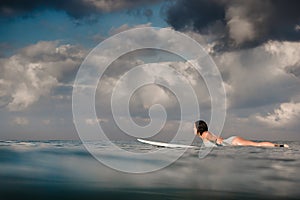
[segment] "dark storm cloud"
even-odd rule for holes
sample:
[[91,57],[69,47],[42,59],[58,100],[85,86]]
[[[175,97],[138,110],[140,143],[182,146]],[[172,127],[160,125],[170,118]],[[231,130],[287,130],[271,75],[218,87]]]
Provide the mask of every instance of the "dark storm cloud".
[[[67,1],[59,0],[2,0],[0,3],[0,15],[3,17],[28,16],[30,16],[34,11],[39,10],[44,10],[48,9],[61,10],[65,12],[72,17],[76,18],[80,18],[88,16],[92,14],[99,14],[107,12],[111,12],[120,10],[125,9],[131,9],[145,4],[149,4],[157,2],[157,0],[150,2],[146,0],[91,0],[87,1],[83,0],[65,0]],[[149,17],[149,12],[146,12],[145,15]]]
[[300,1],[294,0],[287,1],[281,0],[253,0],[249,1],[243,0],[179,0],[170,5],[166,12],[166,21],[177,30],[184,30],[192,28],[193,30],[201,33],[217,35],[217,41],[221,46],[229,48],[256,46],[268,40],[300,40],[300,33],[297,28],[300,23],[300,14],[299,10],[300,6]]
[[198,30],[201,30],[217,20],[224,19],[225,17],[225,12],[222,5],[214,1],[196,0],[180,0],[171,6],[167,11],[167,22],[172,25],[176,29],[181,29],[188,28],[188,26],[191,26]]

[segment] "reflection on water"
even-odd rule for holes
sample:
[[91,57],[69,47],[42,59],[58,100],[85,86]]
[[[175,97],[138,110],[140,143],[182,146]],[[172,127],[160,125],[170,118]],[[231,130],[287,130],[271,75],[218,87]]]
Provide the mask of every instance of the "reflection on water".
[[[198,159],[198,149],[188,150],[179,160],[164,169],[154,172],[143,174],[131,174],[119,172],[103,165],[93,158],[84,148],[79,141],[45,141],[41,142],[1,141],[0,146],[0,185],[1,199],[113,199],[197,199],[207,197],[223,199],[228,198],[238,199],[243,198],[297,198],[300,194],[299,188],[300,184],[300,157],[299,150],[300,144],[296,142],[288,142],[291,148],[265,148],[243,147],[216,147],[205,159]],[[145,152],[154,150],[158,148],[136,142],[117,142],[122,148],[133,151]],[[116,159],[120,159],[116,152],[110,151],[109,146],[99,143],[95,143],[95,150],[101,151],[102,155]],[[136,163],[142,168],[148,165],[154,165],[169,159],[167,156],[153,160],[137,161],[131,158],[121,158]]]

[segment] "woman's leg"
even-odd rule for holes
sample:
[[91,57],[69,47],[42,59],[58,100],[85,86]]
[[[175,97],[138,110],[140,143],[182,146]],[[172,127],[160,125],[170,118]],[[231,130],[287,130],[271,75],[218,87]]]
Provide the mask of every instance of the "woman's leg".
[[237,137],[233,139],[232,144],[233,145],[248,146],[266,147],[274,147],[277,146],[273,143],[269,142],[254,142],[249,140],[243,139],[245,138],[239,137],[237,135]]

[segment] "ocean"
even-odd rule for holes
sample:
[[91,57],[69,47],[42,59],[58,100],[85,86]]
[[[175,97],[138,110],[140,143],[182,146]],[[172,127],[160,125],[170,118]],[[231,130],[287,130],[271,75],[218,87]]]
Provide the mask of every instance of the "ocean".
[[[0,200],[19,199],[121,199],[208,199],[300,199],[300,142],[277,141],[280,143],[287,143],[291,148],[226,147],[215,147],[204,159],[199,159],[198,154],[199,149],[188,149],[178,160],[166,167],[157,171],[138,174],[127,173],[112,169],[96,160],[85,148],[80,141],[0,141]],[[120,147],[128,151],[141,152],[155,151],[161,148],[134,141],[115,141]],[[98,143],[94,145],[96,150],[101,151],[106,158],[119,159],[136,162],[133,158],[119,158],[109,145]],[[142,160],[136,163],[140,168],[158,165],[169,159],[167,155],[152,161],[148,159]]]

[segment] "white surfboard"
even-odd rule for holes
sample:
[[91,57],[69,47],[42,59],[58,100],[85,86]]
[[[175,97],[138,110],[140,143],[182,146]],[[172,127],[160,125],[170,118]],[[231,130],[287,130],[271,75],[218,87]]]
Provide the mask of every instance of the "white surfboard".
[[[138,141],[143,143],[152,145],[161,147],[174,148],[201,148],[197,146],[186,145],[178,144],[166,143],[154,141],[152,141],[141,139],[137,139]],[[204,142],[204,144],[205,147],[209,147],[226,146],[233,146],[228,143],[224,142],[225,143],[221,145],[217,145],[208,141]],[[281,144],[275,147],[284,147],[288,148],[290,147],[286,144]]]
[[152,145],[161,147],[176,148],[200,148],[196,146],[187,145],[177,144],[167,143],[152,141],[141,139],[136,139],[140,142]]

